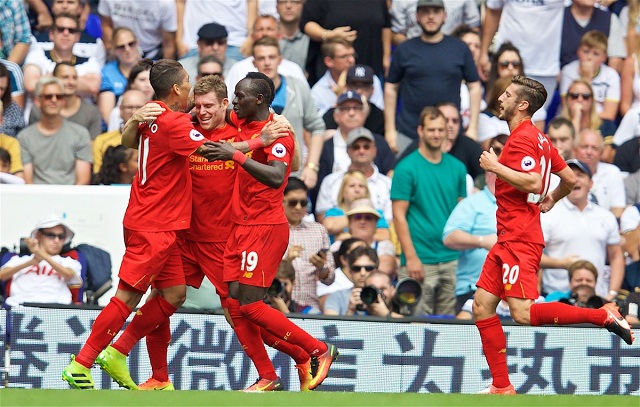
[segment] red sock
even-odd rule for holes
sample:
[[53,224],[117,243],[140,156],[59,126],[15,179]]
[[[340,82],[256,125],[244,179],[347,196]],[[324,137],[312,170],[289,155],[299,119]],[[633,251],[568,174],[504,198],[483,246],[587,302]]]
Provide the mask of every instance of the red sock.
[[287,341],[302,348],[311,356],[319,355],[327,351],[327,345],[324,343],[314,338],[291,321],[281,312],[274,309],[261,301],[257,301],[253,303],[241,306],[240,310],[244,316],[273,334],[280,340]]
[[260,327],[244,317],[240,310],[240,305],[237,299],[227,298],[226,304],[233,322],[236,335],[245,352],[253,362],[261,379],[273,380],[278,379],[274,367],[267,353],[260,335]]
[[309,354],[302,349],[302,348],[287,341],[281,340],[273,334],[261,327],[260,332],[263,342],[267,345],[271,347],[287,354],[294,360],[296,364],[302,364],[307,362],[310,358]]
[[107,305],[100,313],[93,324],[90,335],[85,344],[76,357],[75,360],[82,365],[88,368],[92,366],[99,353],[106,348],[121,329],[132,310],[121,300],[113,296]]
[[530,309],[530,322],[531,326],[536,326],[552,324],[555,325],[565,325],[583,323],[591,323],[598,326],[603,326],[607,318],[607,314],[605,310],[601,309],[592,309],[573,306],[559,302],[551,302],[547,303],[533,304]]
[[167,320],[178,309],[159,295],[150,300],[142,307],[137,311],[135,316],[122,334],[112,346],[121,353],[128,355],[131,350],[140,340],[140,339],[153,331]]
[[171,340],[170,320],[166,319],[164,323],[146,336],[146,344],[152,370],[152,377],[161,382],[165,382],[169,380],[168,373],[167,351]]
[[500,388],[508,387],[511,384],[508,375],[508,369],[506,361],[506,338],[497,314],[492,317],[475,322],[481,337],[483,351],[489,367],[493,381],[493,386]]

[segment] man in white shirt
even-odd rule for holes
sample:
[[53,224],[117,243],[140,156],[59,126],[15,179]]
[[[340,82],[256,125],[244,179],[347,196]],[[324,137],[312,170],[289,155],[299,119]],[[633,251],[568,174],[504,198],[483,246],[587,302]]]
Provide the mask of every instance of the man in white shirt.
[[47,215],[39,220],[35,228],[26,242],[30,255],[21,256],[17,255],[9,259],[0,270],[0,280],[5,281],[12,280],[6,303],[12,307],[26,302],[71,304],[73,300],[69,287],[80,287],[82,284],[80,263],[73,258],[60,256],[63,247],[74,236],[74,232],[68,227],[55,215]]

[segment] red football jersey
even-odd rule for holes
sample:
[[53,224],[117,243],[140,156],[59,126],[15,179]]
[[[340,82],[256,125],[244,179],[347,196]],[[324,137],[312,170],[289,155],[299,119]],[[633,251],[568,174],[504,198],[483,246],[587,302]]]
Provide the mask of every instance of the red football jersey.
[[[189,158],[191,175],[193,187],[193,204],[191,226],[186,235],[187,240],[202,242],[226,242],[233,226],[232,215],[232,192],[235,185],[237,164],[233,161],[219,161],[209,162],[203,157],[197,154],[191,154]],[[226,124],[223,128],[207,131],[198,126],[195,128],[211,141],[226,141],[233,142],[239,140],[239,133],[236,127]]]
[[523,172],[535,172],[542,175],[542,189],[537,195],[520,191],[499,177],[496,182],[497,216],[497,230],[499,242],[510,241],[523,241],[545,245],[540,223],[540,210],[538,204],[549,191],[550,173],[560,171],[567,165],[559,155],[556,148],[552,146],[548,136],[535,127],[531,121],[527,120],[512,131],[502,151],[499,161],[504,165],[516,171]]
[[[266,186],[257,180],[239,165],[234,193],[233,218],[235,223],[245,225],[258,225],[280,224],[288,222],[284,212],[283,204],[284,190],[291,171],[291,166],[295,146],[293,137],[290,133],[287,137],[280,138],[270,146],[257,149],[247,154],[248,157],[262,164],[266,164],[271,161],[280,161],[285,163],[287,167],[283,184],[277,189]],[[238,119],[236,114],[232,111],[231,118],[233,124],[241,130],[241,140],[248,140],[260,136],[261,131],[265,124],[273,119],[271,114],[267,120],[248,123]]]
[[138,162],[139,168],[132,184],[129,203],[123,221],[124,226],[129,230],[155,232],[187,229],[190,225],[192,200],[191,199],[192,189],[189,171],[188,156],[205,142],[204,136],[193,128],[189,114],[171,111],[163,102],[154,101],[166,109],[156,120],[141,124],[138,129],[139,137],[139,155]]

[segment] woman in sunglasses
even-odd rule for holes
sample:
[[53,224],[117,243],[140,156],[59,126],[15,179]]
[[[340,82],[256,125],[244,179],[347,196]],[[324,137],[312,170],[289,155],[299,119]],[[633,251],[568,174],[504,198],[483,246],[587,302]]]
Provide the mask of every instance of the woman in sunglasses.
[[603,122],[596,112],[596,108],[593,97],[593,90],[590,84],[586,80],[579,79],[572,82],[564,96],[564,101],[561,113],[561,116],[568,118],[572,123],[577,133],[584,129],[600,130]]

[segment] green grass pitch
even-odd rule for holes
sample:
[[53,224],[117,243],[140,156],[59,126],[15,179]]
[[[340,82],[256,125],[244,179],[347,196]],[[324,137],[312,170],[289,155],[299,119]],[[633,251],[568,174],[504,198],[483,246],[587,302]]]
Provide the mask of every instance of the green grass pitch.
[[280,392],[257,394],[250,394],[228,391],[186,391],[164,392],[139,392],[115,390],[70,390],[8,389],[0,389],[0,406],[68,406],[138,406],[216,406],[273,406],[277,407],[346,406],[352,407],[359,406],[371,407],[376,406],[444,406],[448,407],[461,406],[483,407],[530,406],[553,407],[558,406],[585,407],[589,406],[632,407],[640,407],[640,398],[632,396],[585,396],[529,395],[505,396],[461,394],[376,393],[316,392],[301,393],[295,392]]

